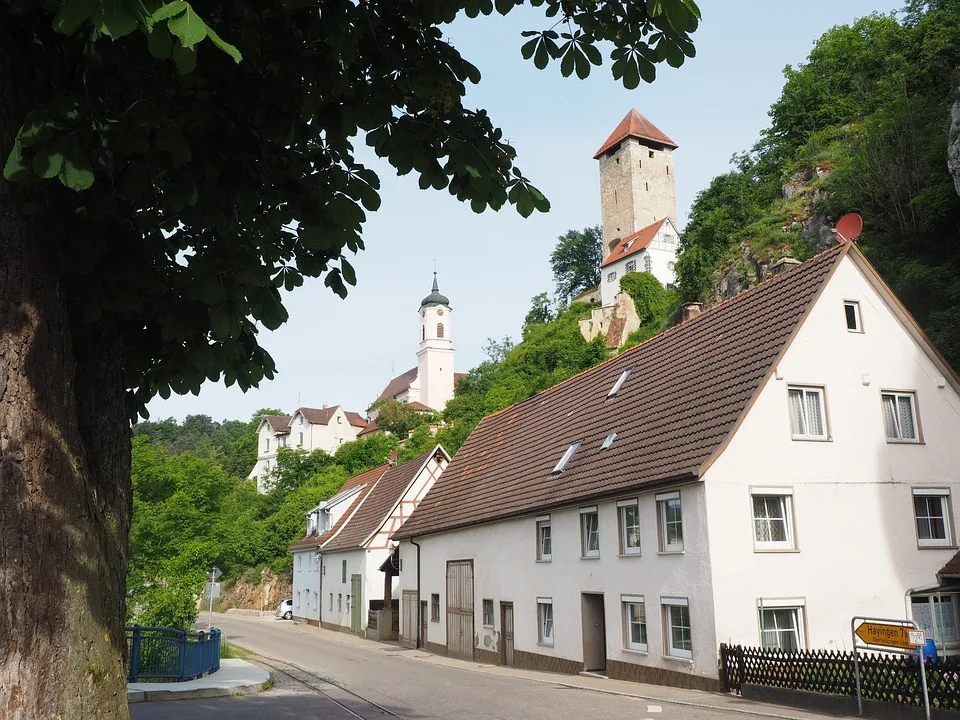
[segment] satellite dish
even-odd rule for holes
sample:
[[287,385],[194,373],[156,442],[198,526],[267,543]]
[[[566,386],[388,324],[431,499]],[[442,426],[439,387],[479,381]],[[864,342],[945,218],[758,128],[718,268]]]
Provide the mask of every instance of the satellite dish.
[[835,229],[837,243],[842,244],[846,242],[855,240],[860,234],[863,228],[863,221],[860,215],[856,213],[849,213],[840,218]]

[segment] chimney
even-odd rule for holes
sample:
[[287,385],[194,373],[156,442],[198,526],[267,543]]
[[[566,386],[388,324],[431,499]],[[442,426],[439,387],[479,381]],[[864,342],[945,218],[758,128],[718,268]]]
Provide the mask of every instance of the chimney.
[[695,302],[691,302],[683,305],[681,318],[682,322],[688,321],[701,313],[703,307],[703,303]]
[[397,451],[395,448],[391,453],[389,459],[388,464],[392,466],[395,466],[397,461]]
[[786,272],[801,264],[799,260],[789,256],[784,256],[771,266],[771,275],[777,275]]

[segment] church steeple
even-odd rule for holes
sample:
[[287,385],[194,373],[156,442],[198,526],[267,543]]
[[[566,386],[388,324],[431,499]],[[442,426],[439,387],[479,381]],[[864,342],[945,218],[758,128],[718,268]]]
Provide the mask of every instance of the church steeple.
[[420,319],[420,348],[418,352],[418,383],[421,403],[438,411],[443,409],[449,399],[453,397],[454,380],[451,311],[449,299],[439,291],[437,274],[435,271],[431,293],[422,300],[419,311]]

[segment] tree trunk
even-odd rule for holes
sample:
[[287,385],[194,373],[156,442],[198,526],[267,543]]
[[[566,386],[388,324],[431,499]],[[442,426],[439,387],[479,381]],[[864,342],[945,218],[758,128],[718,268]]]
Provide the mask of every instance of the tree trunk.
[[[129,423],[126,415],[119,332],[107,324],[92,327],[69,317],[77,304],[57,272],[56,235],[45,213],[64,204],[55,180],[28,187],[15,186],[0,177],[0,599],[0,717],[20,720],[118,718],[128,717],[124,667],[126,647],[123,629],[128,535],[131,512]],[[49,20],[31,0],[0,0],[0,168],[28,111],[49,97],[56,85],[54,63],[65,61],[49,28]],[[38,215],[26,215],[21,211],[26,200],[45,209]]]

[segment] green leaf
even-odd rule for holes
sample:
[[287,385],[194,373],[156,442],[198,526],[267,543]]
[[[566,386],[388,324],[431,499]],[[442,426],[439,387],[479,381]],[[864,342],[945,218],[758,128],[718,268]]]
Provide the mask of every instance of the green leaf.
[[186,48],[192,48],[207,36],[207,26],[196,14],[192,7],[188,4],[184,12],[172,18],[168,22],[169,32],[179,38],[182,46]]
[[342,275],[346,282],[355,287],[357,283],[356,272],[352,265],[342,255],[340,261]]
[[242,56],[240,52],[236,47],[222,39],[213,29],[206,25],[206,33],[207,35],[216,47],[225,52],[238,64],[242,61]]
[[22,152],[22,145],[17,138],[4,166],[3,174],[4,178],[12,182],[22,182],[31,178],[33,175],[30,169],[26,164]]
[[537,47],[534,56],[534,66],[541,70],[545,69],[549,60],[549,56],[545,42],[540,42]]
[[187,9],[188,4],[182,0],[176,0],[161,6],[158,10],[153,13],[152,18],[153,22],[161,22],[177,15]]
[[575,62],[574,52],[571,48],[563,57],[560,66],[561,73],[564,77],[568,77],[573,73]]
[[138,26],[136,15],[130,10],[125,0],[100,0],[99,5],[94,13],[92,22],[101,32],[115,40],[133,32]]
[[195,70],[197,63],[197,55],[195,49],[187,48],[178,44],[173,46],[172,55],[173,59],[181,75],[187,75]]
[[77,31],[83,23],[90,19],[97,9],[98,0],[69,0],[60,7],[53,21],[53,28],[64,34],[69,35]]
[[86,154],[74,132],[63,139],[64,151],[62,166],[58,176],[63,185],[78,192],[88,189],[94,184],[94,173]]
[[521,48],[521,54],[523,58],[528,60],[532,57],[540,41],[539,36],[524,43]]
[[159,24],[154,26],[152,30],[148,35],[148,39],[147,43],[150,54],[154,57],[160,60],[165,60],[170,58],[173,45],[173,39],[164,24]]
[[590,73],[590,63],[587,58],[586,55],[577,48],[575,51],[575,67],[577,76],[582,80],[587,78]]
[[46,179],[50,179],[55,177],[60,173],[63,163],[63,152],[65,149],[62,139],[50,145],[39,150],[34,156],[32,163],[32,167],[35,174],[41,178]]

